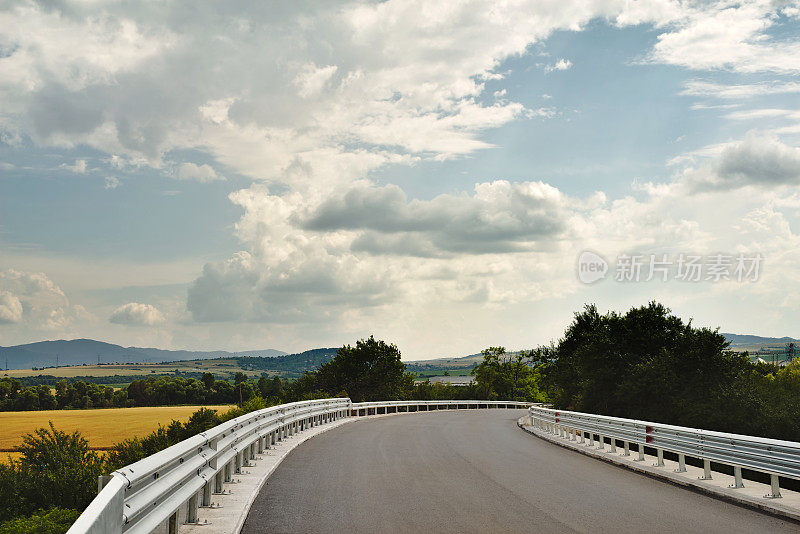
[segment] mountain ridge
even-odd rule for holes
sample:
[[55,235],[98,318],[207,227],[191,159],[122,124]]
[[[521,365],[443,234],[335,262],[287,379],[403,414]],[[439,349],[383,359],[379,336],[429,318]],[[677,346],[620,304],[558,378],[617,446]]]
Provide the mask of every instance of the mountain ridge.
[[69,340],[49,340],[11,346],[0,346],[0,367],[11,369],[22,369],[38,367],[70,366],[103,363],[153,363],[165,361],[178,361],[221,358],[238,356],[261,357],[275,357],[289,354],[275,349],[268,349],[233,352],[219,350],[213,351],[173,350],[148,347],[125,347],[116,344],[84,338]]

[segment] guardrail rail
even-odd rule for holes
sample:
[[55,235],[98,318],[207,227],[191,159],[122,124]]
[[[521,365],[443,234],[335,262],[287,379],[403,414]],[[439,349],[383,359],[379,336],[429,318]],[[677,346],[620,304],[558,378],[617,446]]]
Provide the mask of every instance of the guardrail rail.
[[768,474],[770,478],[770,493],[763,497],[770,498],[780,498],[780,476],[800,480],[800,443],[780,440],[712,431],[657,423],[532,406],[528,409],[532,426],[565,439],[593,446],[597,443],[597,449],[604,449],[607,441],[613,454],[620,442],[625,456],[630,455],[631,444],[636,444],[639,462],[645,460],[644,449],[648,447],[656,450],[656,466],[664,467],[664,450],[678,455],[678,472],[686,472],[686,456],[703,460],[703,479],[711,480],[711,461],[733,467],[734,481],[732,488],[743,488],[742,468]]
[[101,477],[99,493],[66,534],[148,534],[165,526],[169,534],[177,532],[179,523],[178,510],[186,508],[184,524],[199,524],[198,507],[211,506],[212,495],[224,492],[223,484],[228,482],[266,448],[302,430],[345,417],[448,409],[497,408],[528,408],[532,404],[508,401],[456,400],[424,401],[389,401],[354,403],[347,397],[297,402],[263,409],[233,419],[114,472],[110,476]]

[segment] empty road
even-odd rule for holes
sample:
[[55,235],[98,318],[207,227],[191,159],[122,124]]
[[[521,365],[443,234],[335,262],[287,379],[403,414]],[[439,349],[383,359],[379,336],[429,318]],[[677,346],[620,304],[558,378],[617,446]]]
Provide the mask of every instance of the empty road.
[[622,469],[551,444],[516,428],[516,420],[524,413],[519,409],[414,413],[354,422],[320,435],[295,448],[272,475],[255,500],[242,533],[388,533],[392,532],[493,533],[507,532],[532,533],[655,533],[666,532],[697,533],[800,533],[800,525],[743,508]]

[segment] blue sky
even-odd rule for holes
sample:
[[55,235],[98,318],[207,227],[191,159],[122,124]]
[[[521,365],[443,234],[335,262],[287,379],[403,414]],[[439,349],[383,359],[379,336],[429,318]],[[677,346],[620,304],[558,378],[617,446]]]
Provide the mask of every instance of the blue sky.
[[[191,9],[168,5],[65,2],[50,9],[25,0],[0,7],[0,344],[86,336],[128,345],[239,350],[271,347],[289,351],[342,344],[373,333],[398,344],[407,359],[479,352],[485,346],[531,347],[558,337],[574,312],[590,301],[605,309],[622,309],[657,299],[700,324],[742,333],[798,336],[796,299],[800,170],[800,7],[792,2],[599,2],[555,5],[520,0],[501,7],[476,1],[416,5],[412,2],[303,3],[275,10],[198,3]],[[613,278],[618,256],[652,255],[763,255],[757,280],[619,282]],[[583,250],[596,251],[610,264],[607,279],[587,286],[576,276],[576,263]]]

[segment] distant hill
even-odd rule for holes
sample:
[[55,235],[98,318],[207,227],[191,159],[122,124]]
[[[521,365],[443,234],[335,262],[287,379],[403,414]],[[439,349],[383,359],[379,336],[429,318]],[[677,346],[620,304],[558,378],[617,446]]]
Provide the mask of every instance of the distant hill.
[[0,367],[5,368],[7,359],[9,369],[23,369],[35,367],[70,366],[89,364],[106,363],[154,363],[166,361],[178,361],[221,358],[238,356],[259,357],[274,357],[286,355],[286,352],[273,349],[237,352],[216,351],[167,350],[154,348],[126,347],[89,339],[76,339],[74,340],[63,340],[45,341],[0,348]]
[[776,345],[794,342],[800,342],[800,340],[789,337],[783,337],[779,338],[771,337],[765,337],[753,335],[747,335],[727,333],[721,333],[730,342],[732,347],[746,345]]

